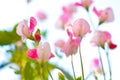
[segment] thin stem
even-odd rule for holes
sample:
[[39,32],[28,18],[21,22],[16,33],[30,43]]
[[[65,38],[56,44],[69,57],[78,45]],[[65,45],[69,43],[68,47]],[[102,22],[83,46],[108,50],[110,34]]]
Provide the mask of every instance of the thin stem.
[[109,70],[110,80],[112,80],[112,73],[110,61],[108,49],[107,48],[106,54],[108,65]]
[[110,77],[110,80],[112,80],[112,72],[111,68],[110,59],[108,53],[106,53],[108,64]]
[[73,55],[71,55],[71,63],[73,72],[74,78],[76,80],[75,72],[73,62]]
[[85,79],[86,80],[94,73],[92,72],[90,72]]
[[98,78],[94,73],[94,76],[95,80],[98,80]]
[[52,75],[49,70],[47,66],[48,63],[46,63],[46,68],[48,72],[48,73],[50,76],[52,80],[54,80]]
[[86,80],[84,78],[84,71],[82,58],[81,52],[81,48],[79,44],[79,50],[80,60],[82,72],[82,80]]
[[100,49],[100,47],[98,47],[98,51],[100,60],[103,73],[104,80],[106,80],[105,73],[102,60]]
[[94,24],[90,15],[90,11],[88,11],[88,16],[90,21],[92,25],[93,30],[95,31],[96,30]]
[[52,75],[48,69],[47,67],[47,70],[52,80],[54,80],[52,76]]

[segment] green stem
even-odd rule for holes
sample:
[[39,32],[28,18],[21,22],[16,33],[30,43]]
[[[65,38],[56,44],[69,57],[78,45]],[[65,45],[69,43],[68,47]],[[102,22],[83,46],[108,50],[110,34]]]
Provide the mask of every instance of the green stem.
[[80,60],[82,72],[82,80],[86,80],[84,78],[84,71],[82,58],[81,49],[80,44],[79,46],[79,50]]
[[100,47],[98,47],[98,51],[100,60],[103,73],[104,80],[106,80],[105,73],[102,60],[100,49]]
[[44,63],[45,64],[42,60],[41,62],[42,72],[42,80],[46,79],[45,76],[45,72],[44,71],[45,67]]
[[108,65],[110,78],[109,80],[112,80],[112,73],[110,61],[108,49],[107,48],[106,54]]
[[94,31],[96,30],[94,24],[90,15],[90,11],[88,9],[88,16],[91,23],[92,27]]
[[98,78],[94,73],[94,76],[95,80],[98,80]]
[[112,80],[112,72],[111,68],[110,61],[108,53],[106,54],[107,58],[108,64],[110,77],[110,80]]
[[85,79],[86,80],[94,73],[92,72],[90,72]]
[[71,63],[73,72],[74,78],[76,80],[75,72],[73,62],[73,55],[71,55]]
[[[52,80],[54,80],[53,77],[48,68],[46,64],[46,70],[47,68],[48,73],[50,76]],[[47,64],[49,63],[45,63]]]
[[52,76],[52,75],[48,69],[47,67],[47,70],[52,80],[54,80]]

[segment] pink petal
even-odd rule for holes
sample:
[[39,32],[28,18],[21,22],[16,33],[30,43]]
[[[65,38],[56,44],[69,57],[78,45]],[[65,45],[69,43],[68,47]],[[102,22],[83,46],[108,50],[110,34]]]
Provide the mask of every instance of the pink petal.
[[117,45],[110,41],[108,44],[110,49],[114,49],[118,46]]
[[40,20],[45,20],[47,18],[45,13],[44,13],[40,11],[39,10],[36,14],[37,18]]
[[85,6],[81,3],[77,2],[75,4],[76,6],[80,6],[84,7]]
[[99,67],[100,65],[99,66],[99,61],[96,57],[93,61],[95,67]]
[[101,15],[101,11],[98,11],[94,6],[93,11],[99,18]]
[[110,32],[104,31],[104,33],[106,37],[106,41],[110,41],[111,39],[111,34],[109,33]]
[[113,11],[111,8],[106,8],[106,11],[108,14],[107,22],[112,22],[114,20],[114,16]]
[[39,60],[48,61],[51,54],[51,50],[50,46],[48,42],[43,42],[45,43],[39,43],[37,50],[37,53],[39,57]]
[[78,19],[74,21],[72,29],[75,37],[81,37],[81,38],[87,34],[87,33],[91,32],[89,24],[85,19]]
[[54,57],[55,57],[54,54],[51,53],[50,57],[48,58],[50,59]]
[[67,11],[66,7],[64,6],[62,7],[63,13],[66,13]]
[[31,49],[27,51],[27,57],[31,59],[37,60],[38,59],[37,50],[38,49]]
[[27,37],[31,35],[30,34],[28,30],[28,26],[26,20],[24,20],[18,24],[16,32],[18,35],[22,37],[22,41],[23,40]]
[[30,25],[29,29],[30,33],[32,33],[34,29],[37,24],[37,22],[35,18],[34,17],[30,17]]
[[68,28],[67,31],[68,36],[72,39],[73,35],[69,30]]
[[59,48],[61,48],[65,45],[65,41],[61,40],[59,40],[55,42],[55,46]]
[[63,13],[60,17],[61,20],[66,23],[66,21],[67,23],[70,18],[70,15],[66,13]]

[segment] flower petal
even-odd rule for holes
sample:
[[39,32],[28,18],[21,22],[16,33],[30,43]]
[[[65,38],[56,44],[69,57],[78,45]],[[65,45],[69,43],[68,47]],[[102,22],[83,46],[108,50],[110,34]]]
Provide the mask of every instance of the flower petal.
[[35,27],[37,24],[37,22],[35,18],[34,17],[30,17],[30,25],[29,30],[31,34],[33,32]]
[[37,60],[38,59],[37,50],[35,49],[31,49],[27,51],[27,56],[28,58]]

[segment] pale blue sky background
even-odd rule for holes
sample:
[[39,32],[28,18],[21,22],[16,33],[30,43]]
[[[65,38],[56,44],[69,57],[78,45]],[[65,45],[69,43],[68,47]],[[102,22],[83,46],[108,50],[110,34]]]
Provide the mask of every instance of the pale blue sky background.
[[[63,5],[67,5],[72,2],[79,1],[81,0],[33,0],[33,3],[31,3],[28,5],[26,4],[26,0],[0,0],[0,30],[7,30],[11,29],[14,24],[22,20],[30,17],[31,16],[35,16],[36,11],[41,10],[45,11],[48,15],[48,20],[46,20],[46,22],[41,23],[41,22],[37,25],[39,26],[43,29],[48,29],[49,31],[48,40],[50,43],[50,45],[53,45],[56,40],[60,38],[66,39],[65,38],[67,35],[66,36],[66,32],[59,30],[55,29],[55,23],[58,18],[61,14],[61,8]],[[120,27],[120,10],[119,8],[120,4],[120,0],[95,0],[94,6],[97,6],[98,9],[103,9],[110,6],[113,9],[115,17],[115,21],[111,23],[101,25],[99,29],[104,30],[111,32],[112,38],[113,41],[118,45],[116,49],[115,50],[111,50],[110,53],[112,67],[113,73],[113,80],[117,80],[120,79],[119,75],[120,69]],[[82,52],[83,58],[85,63],[84,64],[86,74],[84,75],[87,75],[89,71],[89,65],[90,61],[92,58],[97,56],[98,55],[93,56],[95,52],[96,54],[97,52],[97,48],[91,46],[89,42],[89,39],[90,41],[92,35],[88,33],[87,37],[85,37],[82,43]],[[5,80],[17,80],[12,70],[8,68],[3,69],[5,70],[0,70],[0,79]],[[66,57],[61,61],[58,60],[60,59],[51,60],[51,62],[56,62],[63,66],[71,72],[71,67],[67,66],[67,64],[68,65],[70,65],[69,58],[66,59]],[[78,11],[73,20],[77,19],[78,18],[84,18],[89,21],[87,15],[83,9],[79,9],[78,7]],[[74,59],[76,75],[79,76],[80,72],[80,65],[77,65],[79,60],[79,55],[75,55],[75,57]],[[91,12],[90,12],[92,19],[95,25],[97,25],[97,19],[93,13]],[[0,52],[3,54],[5,53],[1,46]],[[5,60],[5,58],[1,56],[0,57],[0,61]],[[52,47],[52,51],[54,51],[54,47]],[[63,62],[66,61],[67,63],[68,64],[65,63]],[[89,80],[93,79],[91,78],[92,79],[87,79]],[[92,5],[91,8],[93,7]],[[103,57],[105,57],[104,55]],[[103,51],[102,52],[103,54]],[[105,63],[106,65],[106,62]]]

